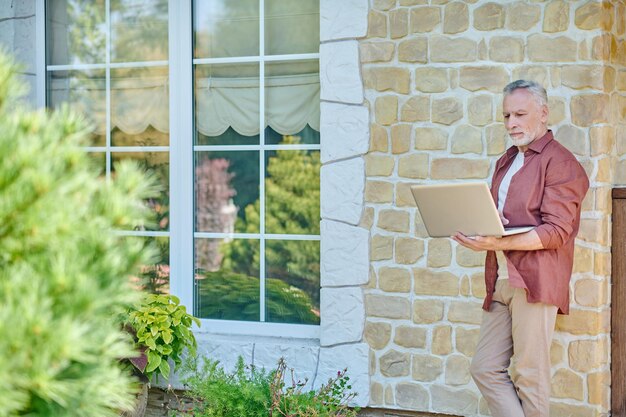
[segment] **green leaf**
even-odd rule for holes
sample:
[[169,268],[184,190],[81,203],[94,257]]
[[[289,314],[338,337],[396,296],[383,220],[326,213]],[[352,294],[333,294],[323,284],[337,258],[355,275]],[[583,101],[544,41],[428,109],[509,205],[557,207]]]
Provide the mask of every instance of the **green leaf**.
[[166,378],[169,378],[170,368],[169,364],[166,360],[162,360],[159,365],[159,370],[162,375]]
[[148,353],[148,364],[146,368],[145,372],[148,373],[152,372],[161,365],[162,360],[161,356],[151,351],[149,352]]

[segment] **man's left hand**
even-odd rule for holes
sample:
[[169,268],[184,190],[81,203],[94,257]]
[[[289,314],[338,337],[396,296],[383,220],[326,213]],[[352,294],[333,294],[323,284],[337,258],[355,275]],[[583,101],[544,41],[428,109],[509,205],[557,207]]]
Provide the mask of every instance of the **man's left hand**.
[[451,238],[463,246],[475,251],[484,251],[493,250],[491,251],[501,250],[500,246],[501,242],[501,238],[490,236],[482,236],[470,237],[466,236],[460,232],[458,232]]

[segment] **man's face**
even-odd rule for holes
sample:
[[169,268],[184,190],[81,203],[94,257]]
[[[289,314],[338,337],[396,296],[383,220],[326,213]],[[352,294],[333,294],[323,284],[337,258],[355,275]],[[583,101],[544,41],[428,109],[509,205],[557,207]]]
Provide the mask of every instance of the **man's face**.
[[537,100],[530,92],[525,89],[517,89],[504,98],[503,105],[504,124],[515,146],[526,146],[536,139],[540,138],[545,133],[548,115],[548,110],[546,105],[540,105]]

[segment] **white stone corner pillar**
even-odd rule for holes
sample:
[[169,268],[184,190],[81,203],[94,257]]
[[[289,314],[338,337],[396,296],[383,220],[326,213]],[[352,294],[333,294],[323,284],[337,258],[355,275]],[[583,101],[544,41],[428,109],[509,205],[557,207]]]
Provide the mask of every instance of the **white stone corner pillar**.
[[365,406],[369,403],[369,347],[363,340],[365,313],[362,285],[368,283],[369,265],[369,231],[358,226],[364,209],[365,169],[363,156],[369,149],[369,111],[364,105],[364,92],[360,69],[358,40],[367,34],[369,0],[320,0],[320,40],[321,128],[321,296],[320,355],[315,385],[320,386],[346,368],[353,391],[358,393],[354,405]]

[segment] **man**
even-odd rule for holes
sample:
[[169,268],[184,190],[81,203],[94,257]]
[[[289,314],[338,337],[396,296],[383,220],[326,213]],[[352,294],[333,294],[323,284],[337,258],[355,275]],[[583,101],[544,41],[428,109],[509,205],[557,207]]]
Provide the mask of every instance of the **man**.
[[[569,314],[569,283],[572,269],[575,238],[579,228],[581,205],[589,186],[587,175],[573,155],[553,138],[553,134],[547,127],[548,113],[547,96],[544,88],[532,81],[518,80],[504,87],[503,112],[505,126],[514,145],[497,161],[492,180],[491,191],[503,221],[507,226],[536,226],[529,232],[503,237],[467,237],[460,233],[454,234],[453,239],[463,246],[476,251],[487,251],[485,269],[486,295],[479,342],[470,369],[472,376],[484,397],[494,417],[548,417],[550,390],[550,347],[557,313]],[[516,372],[512,380],[507,371],[513,354]]]

